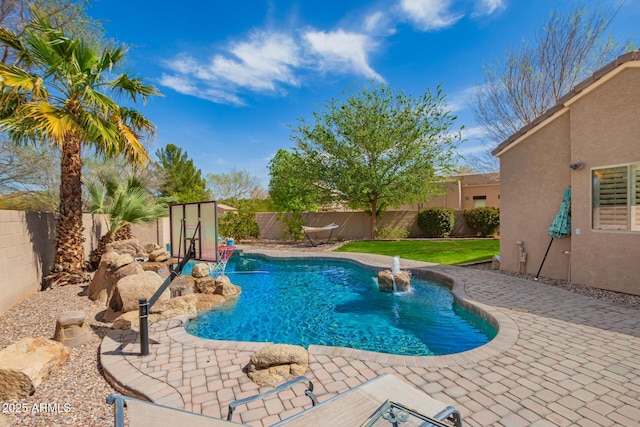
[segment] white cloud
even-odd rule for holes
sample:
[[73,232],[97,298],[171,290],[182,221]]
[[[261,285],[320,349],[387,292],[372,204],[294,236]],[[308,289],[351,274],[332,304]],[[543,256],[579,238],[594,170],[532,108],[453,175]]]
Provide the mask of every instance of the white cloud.
[[371,68],[368,62],[368,54],[375,48],[375,44],[369,36],[363,34],[348,32],[340,29],[332,32],[314,31],[308,31],[304,36],[310,46],[312,54],[317,58],[319,67],[326,71],[340,71],[344,72],[345,68],[357,74],[361,74],[367,77],[383,80],[381,76]]
[[464,16],[464,13],[456,13],[451,11],[451,0],[401,0],[400,7],[403,13],[421,29],[427,31],[440,30],[449,27],[453,25]]
[[490,15],[497,11],[501,10],[506,8],[505,0],[477,0],[476,2],[474,16]]
[[193,95],[197,93],[196,87],[187,79],[179,76],[163,74],[160,80],[160,84],[166,87],[168,87],[180,93],[184,94]]
[[457,112],[468,109],[471,101],[472,101],[479,89],[479,86],[472,86],[457,91],[446,97],[447,104],[447,108],[452,112]]
[[461,134],[462,132],[462,138],[466,140],[477,140],[482,139],[486,137],[486,133],[484,129],[479,126],[475,126],[477,127],[469,127],[462,129]]
[[300,84],[294,74],[294,69],[300,65],[299,48],[293,39],[287,35],[275,33],[256,32],[251,35],[249,40],[232,46],[230,52],[233,56],[216,55],[212,60],[207,70],[213,78],[224,79],[229,81],[238,86],[260,91],[260,90],[275,91],[277,82],[296,86]]
[[393,17],[388,13],[381,11],[376,11],[364,17],[363,25],[363,29],[367,34],[374,35],[390,36],[396,33],[395,23]]
[[287,86],[301,86],[301,74],[320,71],[330,73],[351,73],[381,80],[383,78],[368,64],[368,56],[377,46],[369,35],[339,30],[329,32],[310,30],[292,35],[277,32],[255,31],[249,34],[244,40],[233,43],[225,51],[204,59],[197,59],[190,55],[180,54],[164,63],[165,67],[173,72],[160,77],[160,84],[183,94],[195,96],[218,103],[243,105],[242,94],[247,92],[268,93],[282,93]]

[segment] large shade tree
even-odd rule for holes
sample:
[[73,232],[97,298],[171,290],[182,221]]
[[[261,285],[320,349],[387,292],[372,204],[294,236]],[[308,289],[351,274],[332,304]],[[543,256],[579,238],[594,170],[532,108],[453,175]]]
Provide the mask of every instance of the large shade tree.
[[7,133],[10,139],[19,143],[52,144],[61,150],[60,203],[53,271],[47,279],[48,285],[80,282],[86,280],[84,270],[82,211],[82,149],[88,146],[108,156],[123,155],[132,162],[145,163],[149,158],[142,139],[156,131],[152,123],[137,110],[119,105],[111,95],[117,95],[132,103],[146,100],[148,96],[158,94],[156,89],[139,78],[115,71],[124,59],[126,50],[122,47],[106,47],[94,45],[77,35],[55,26],[47,16],[32,8],[30,21],[21,35],[5,27],[0,27],[0,42],[15,51],[15,63],[0,63],[0,130]]
[[293,129],[292,138],[296,143],[291,156],[280,156],[287,161],[289,169],[294,168],[296,179],[300,180],[298,188],[307,191],[314,186],[337,201],[345,202],[351,207],[368,211],[371,216],[371,238],[375,236],[377,216],[390,206],[398,206],[404,203],[422,201],[442,191],[439,176],[450,173],[456,165],[455,149],[461,133],[453,130],[455,118],[447,109],[444,94],[439,86],[434,94],[429,90],[417,98],[400,91],[395,92],[385,84],[369,82],[370,84],[351,88],[340,97],[334,98],[324,104],[324,109],[314,112],[311,124],[302,118],[299,125]]

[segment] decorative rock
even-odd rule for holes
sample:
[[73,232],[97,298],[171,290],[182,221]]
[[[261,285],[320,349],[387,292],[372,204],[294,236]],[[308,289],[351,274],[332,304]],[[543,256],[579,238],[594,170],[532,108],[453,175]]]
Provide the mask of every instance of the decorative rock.
[[200,293],[205,294],[214,294],[216,287],[216,281],[212,277],[208,276],[201,278],[195,279],[195,287]]
[[121,240],[110,243],[106,245],[106,252],[112,251],[121,254],[130,254],[134,258],[143,258],[145,255],[144,250],[139,243],[138,239],[129,239],[125,240]]
[[55,332],[53,340],[60,342],[65,345],[71,347],[77,347],[91,340],[92,339],[92,335],[85,320],[86,315],[84,311],[70,311],[64,313],[58,317],[56,324]]
[[152,243],[151,243],[144,245],[143,249],[146,254],[148,254],[154,251],[155,250],[160,249],[160,246],[156,244]]
[[379,290],[385,292],[393,292],[393,277],[390,270],[383,270],[378,273],[378,280]]
[[114,260],[112,264],[113,268],[118,269],[134,262],[134,258],[131,254],[125,253],[126,254],[121,254]]
[[394,280],[395,282],[395,290],[401,292],[410,291],[410,277],[409,273],[405,271],[400,271],[397,275],[392,275],[390,270],[385,270],[378,273],[378,280],[379,290],[385,292],[394,292]]
[[253,381],[262,386],[274,386],[290,378],[304,374],[308,368],[309,360],[309,356],[307,351],[303,347],[299,346],[284,344],[272,344],[262,348],[252,355],[248,367],[248,375]]
[[238,286],[232,284],[227,276],[221,276],[215,279],[215,285],[214,294],[218,294],[223,296],[227,299],[231,298],[235,298],[239,296],[241,292],[241,288]]
[[[124,265],[118,268],[114,267],[111,272],[111,275],[115,278],[114,282],[116,282],[122,278],[132,275],[136,274],[140,274],[144,272],[144,270],[139,262],[133,262],[132,263]],[[129,256],[128,254],[123,256]]]
[[208,264],[204,263],[198,263],[193,266],[192,272],[192,276],[196,278],[203,278],[208,276],[209,274],[209,268]]
[[[159,321],[186,314],[191,318],[195,317],[198,312],[217,307],[227,302],[224,297],[217,295],[191,294],[185,296],[173,298],[153,306],[148,318],[148,323],[153,323]],[[139,328],[139,313],[135,311],[123,313],[113,321],[112,328],[117,329],[135,329]]]
[[150,262],[163,262],[167,261],[169,258],[169,256],[165,249],[159,248],[161,249],[157,249],[150,253],[148,258]]
[[58,342],[41,338],[26,337],[0,351],[0,401],[7,401],[11,399],[23,399],[33,394],[36,389],[50,373],[62,366],[68,359],[70,355],[70,349]]
[[[150,298],[163,283],[163,279],[156,273],[149,271],[145,271],[142,273],[129,276],[120,279],[116,285],[112,296],[108,302],[108,306],[111,310],[125,312],[134,311],[138,311],[138,299],[143,297]],[[160,296],[159,302],[170,298],[170,293],[168,289]]]
[[394,275],[394,277],[396,285],[396,290],[400,292],[405,292],[410,291],[411,287],[410,286],[410,276],[408,272],[406,271],[400,271],[398,274]]
[[195,285],[196,280],[192,276],[188,275],[180,275],[174,279],[169,286],[169,289],[172,297],[183,296],[192,293]]

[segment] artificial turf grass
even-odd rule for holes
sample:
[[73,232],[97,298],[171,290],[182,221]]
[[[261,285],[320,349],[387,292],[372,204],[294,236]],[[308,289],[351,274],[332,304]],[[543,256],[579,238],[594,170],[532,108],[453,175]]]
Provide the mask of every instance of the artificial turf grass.
[[499,239],[457,239],[435,240],[408,240],[396,241],[378,240],[350,242],[337,249],[336,252],[350,252],[369,253],[393,256],[399,256],[404,259],[451,265],[488,260],[494,255],[499,254]]

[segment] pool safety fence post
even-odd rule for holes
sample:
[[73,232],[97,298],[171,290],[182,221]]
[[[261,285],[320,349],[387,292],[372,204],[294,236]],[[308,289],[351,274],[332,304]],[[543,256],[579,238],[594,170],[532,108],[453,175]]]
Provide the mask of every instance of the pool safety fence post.
[[198,222],[188,250],[176,268],[174,268],[162,284],[148,301],[144,298],[139,298],[139,312],[140,334],[140,355],[143,356],[149,355],[148,317],[151,308],[175,278],[181,274],[182,270],[189,260],[196,257],[195,242],[199,227],[200,227],[200,219]]
[[140,339],[141,355],[144,356],[149,355],[148,323],[149,304],[146,298],[139,298],[139,305],[140,335]]

